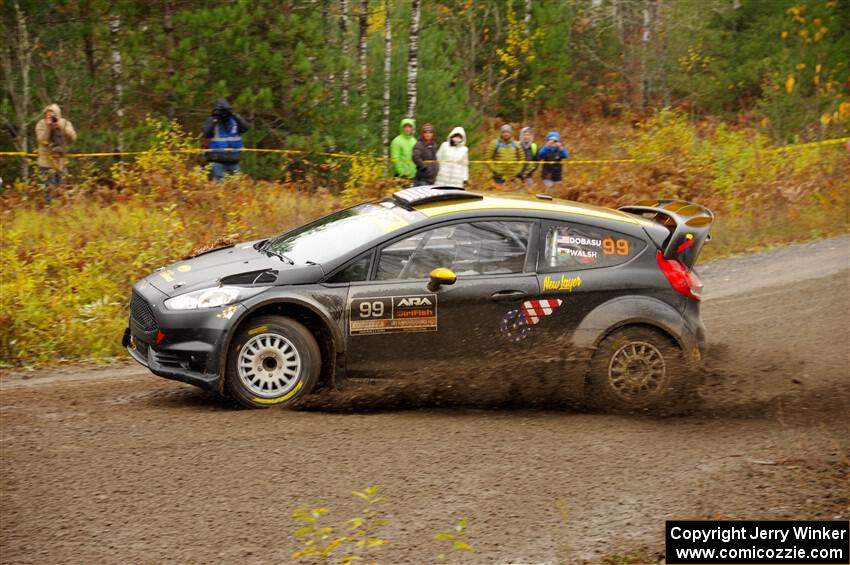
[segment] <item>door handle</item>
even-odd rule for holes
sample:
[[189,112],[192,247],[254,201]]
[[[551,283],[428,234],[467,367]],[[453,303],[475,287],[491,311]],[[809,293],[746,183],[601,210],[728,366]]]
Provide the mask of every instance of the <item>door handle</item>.
[[518,290],[502,290],[504,291],[499,291],[491,295],[491,300],[498,302],[517,301],[528,297],[528,293]]

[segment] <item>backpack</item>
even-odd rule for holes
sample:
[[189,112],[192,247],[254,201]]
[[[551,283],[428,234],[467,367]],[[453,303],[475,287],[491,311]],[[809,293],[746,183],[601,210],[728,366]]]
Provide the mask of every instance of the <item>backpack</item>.
[[514,148],[516,155],[516,161],[523,161],[524,159],[523,155],[522,155],[520,146],[513,140],[508,144],[501,142],[501,139],[497,139],[496,143],[494,147],[493,155],[491,156],[491,160],[495,161],[497,156],[498,151],[500,147],[506,147],[511,146]]

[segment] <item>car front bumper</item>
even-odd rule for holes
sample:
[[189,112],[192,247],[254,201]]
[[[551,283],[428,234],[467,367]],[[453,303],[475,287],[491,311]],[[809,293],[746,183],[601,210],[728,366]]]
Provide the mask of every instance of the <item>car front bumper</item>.
[[213,308],[195,310],[169,311],[163,305],[165,295],[151,286],[141,282],[134,286],[129,324],[124,333],[122,343],[132,358],[158,376],[194,385],[211,391],[222,392],[221,377],[222,373],[221,360],[226,338],[233,323],[246,308],[239,303]]
[[[197,386],[207,390],[220,392],[219,377],[217,373],[208,373],[192,369],[191,365],[187,362],[186,357],[157,351],[152,346],[135,339],[129,327],[125,329],[122,343],[132,358],[142,365],[146,367],[155,375]],[[187,358],[191,359],[192,355],[190,353]]]

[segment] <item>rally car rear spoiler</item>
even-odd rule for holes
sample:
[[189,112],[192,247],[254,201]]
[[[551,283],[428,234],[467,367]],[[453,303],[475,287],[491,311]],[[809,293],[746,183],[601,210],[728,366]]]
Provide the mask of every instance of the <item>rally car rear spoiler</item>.
[[663,242],[658,242],[661,248],[665,259],[677,259],[689,268],[693,267],[704,243],[711,238],[709,232],[715,215],[708,209],[700,205],[682,200],[673,199],[644,200],[634,205],[619,207],[620,211],[635,214],[649,219],[666,228],[669,234]]

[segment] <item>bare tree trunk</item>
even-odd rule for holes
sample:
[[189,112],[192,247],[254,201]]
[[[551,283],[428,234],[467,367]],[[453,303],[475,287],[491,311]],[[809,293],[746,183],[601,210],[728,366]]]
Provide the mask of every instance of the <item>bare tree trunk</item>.
[[[28,126],[31,96],[30,87],[30,72],[34,48],[31,45],[30,36],[26,16],[16,0],[14,4],[15,18],[15,30],[4,30],[8,40],[14,37],[14,48],[11,42],[2,47],[2,61],[5,89],[13,106],[14,114],[14,123],[7,122],[4,117],[4,124],[11,132],[17,152],[27,153],[29,151]],[[20,177],[25,180],[29,178],[29,163],[27,157],[22,157],[20,161]],[[20,88],[17,87],[16,73],[20,73]]]
[[90,26],[83,38],[83,44],[87,70],[89,74],[90,85],[95,81],[96,71],[96,64],[94,52],[94,43],[93,30]]
[[113,105],[114,111],[118,124],[118,130],[115,149],[119,152],[123,152],[123,136],[124,118],[123,95],[122,68],[122,58],[119,46],[119,39],[121,20],[119,15],[113,14],[109,18],[111,62],[111,77],[113,84]]
[[176,40],[174,32],[173,15],[175,8],[175,0],[165,0],[165,11],[163,23],[163,27],[166,38],[166,49],[165,58],[167,62],[167,74],[171,87],[166,95],[167,101],[167,107],[166,111],[169,119],[174,119],[176,115],[176,100],[173,94],[173,87],[175,82],[176,72],[174,61],[174,52],[176,49]]
[[358,42],[358,53],[357,57],[359,70],[358,96],[360,99],[362,107],[361,112],[361,118],[365,124],[368,118],[368,100],[366,95],[367,87],[367,61],[366,57],[367,51],[368,20],[369,0],[361,0],[359,17]]
[[[323,0],[322,11],[322,17],[325,28],[329,30],[331,29],[331,19],[332,17],[329,6],[330,0]],[[332,69],[328,77],[328,82],[329,92],[335,93],[336,85],[336,77],[332,67]],[[332,50],[336,42],[335,41],[332,34],[329,35],[328,42]]]
[[341,101],[343,105],[348,105],[349,101],[349,80],[350,74],[348,66],[349,62],[348,22],[349,12],[349,0],[341,0],[341,11],[339,21],[339,26],[341,35],[342,49],[342,58],[345,65],[342,75],[342,88]]
[[530,31],[532,16],[532,0],[525,0],[524,7],[524,16],[523,21],[524,25],[523,29],[526,36],[530,36]]
[[648,97],[648,54],[651,35],[651,26],[652,20],[650,0],[644,0],[642,8],[641,45],[640,60],[639,95],[639,106],[642,112],[646,109]]
[[670,93],[668,77],[667,59],[668,55],[670,30],[668,29],[669,23],[667,10],[665,8],[663,0],[656,0],[656,35],[659,48],[657,59],[659,78],[659,87],[661,92],[662,104],[664,108],[670,106]]
[[412,0],[408,57],[407,90],[407,117],[415,117],[417,98],[418,48],[419,33],[421,12],[421,0]]
[[[531,36],[532,12],[533,9],[532,4],[532,0],[525,0],[524,8],[523,27],[523,34],[527,42]],[[526,122],[529,112],[529,102],[527,99],[523,99],[522,107],[523,113],[523,122]],[[522,93],[522,91],[519,87],[520,78],[518,73],[516,84],[517,84],[518,95]]]
[[623,15],[623,11],[621,5],[621,0],[611,0],[612,17],[617,33],[619,44],[621,48],[624,46],[625,42]]
[[391,0],[384,0],[385,21],[384,24],[384,62],[383,109],[382,138],[384,146],[384,155],[386,158],[389,154],[389,146],[390,142],[389,135],[390,104],[391,100],[390,92],[391,76],[392,45],[391,6]]

